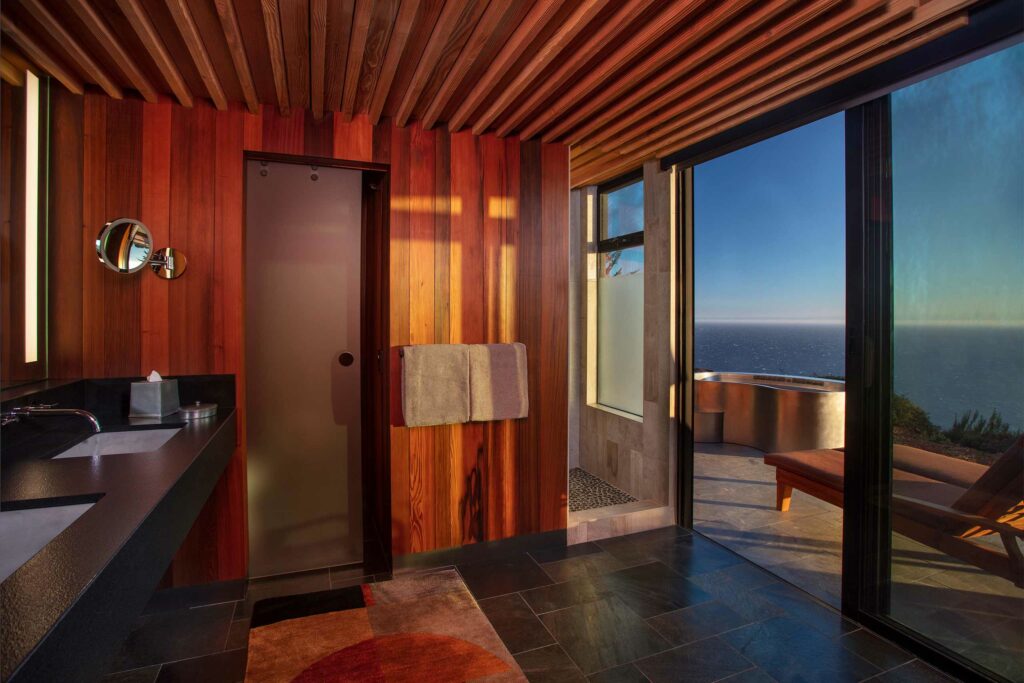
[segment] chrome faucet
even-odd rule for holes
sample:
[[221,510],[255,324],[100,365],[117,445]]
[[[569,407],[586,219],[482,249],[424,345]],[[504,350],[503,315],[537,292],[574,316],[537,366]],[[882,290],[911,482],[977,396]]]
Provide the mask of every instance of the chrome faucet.
[[25,416],[68,415],[76,415],[86,419],[91,423],[95,433],[99,433],[101,429],[99,422],[94,414],[86,410],[73,408],[57,408],[55,404],[42,404],[16,407],[2,414],[0,425],[5,426],[13,422],[19,421],[20,417]]

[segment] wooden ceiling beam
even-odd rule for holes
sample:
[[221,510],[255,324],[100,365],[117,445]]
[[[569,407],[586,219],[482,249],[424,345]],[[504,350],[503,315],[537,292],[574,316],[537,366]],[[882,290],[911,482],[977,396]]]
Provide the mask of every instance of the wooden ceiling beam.
[[75,61],[76,65],[82,73],[86,74],[112,98],[117,99],[124,99],[122,90],[107,73],[53,15],[39,0],[22,0],[21,5],[43,28],[53,40],[60,44]]
[[327,19],[325,57],[325,110],[336,111],[340,109],[345,77],[349,43],[356,0],[329,0],[327,7]]
[[383,63],[372,93],[368,109],[369,120],[372,125],[379,123],[396,74],[410,36],[412,31],[413,24],[419,14],[421,0],[402,0],[398,11]]
[[[810,4],[778,21],[778,17],[793,7],[795,0],[770,0],[686,53],[682,60],[674,50],[658,50],[627,71],[618,81],[584,95],[582,89],[574,94],[581,104],[562,118],[553,119],[551,113],[556,112],[557,102],[545,118],[553,123],[542,138],[546,143],[568,136],[569,144],[578,144],[615,119],[637,110],[654,95],[668,88],[681,88],[680,79],[691,73],[699,74],[696,78],[709,78],[769,45],[774,43],[839,5],[842,0],[827,0]],[[850,10],[857,16],[882,7],[887,0],[855,0]],[[630,82],[641,85],[628,88]],[[544,125],[544,120],[538,119],[537,124]]]
[[264,22],[264,28],[267,40],[269,55],[279,110],[282,115],[288,116],[291,110],[285,61],[278,0],[261,0],[261,6]]
[[310,80],[310,106],[314,119],[319,120],[323,118],[325,109],[326,45],[327,13],[327,5],[329,0],[310,0],[309,5]]
[[126,51],[105,21],[95,9],[88,0],[64,0],[67,4],[92,35],[98,44],[102,45],[112,60],[147,102],[154,103],[158,101],[158,95],[154,86]]
[[[474,134],[483,135],[491,125],[543,72],[563,51],[600,13],[607,5],[610,0],[582,0],[579,5],[546,42],[537,50],[524,67],[517,72],[513,80],[498,94],[490,106],[473,122],[472,129]],[[691,3],[697,0],[684,0]]]
[[[587,118],[602,113],[625,99],[634,99],[642,92],[663,87],[683,73],[691,71],[740,40],[750,36],[801,0],[769,0],[765,2],[719,2],[676,35],[639,60],[628,61],[614,54],[608,56],[604,63],[575,82],[544,111],[535,114],[521,132],[524,138],[535,137],[548,127],[555,127],[544,136],[544,141],[550,142]],[[840,0],[827,0],[815,4],[826,7]],[[601,72],[608,75],[600,79]]]
[[832,41],[824,51],[816,50],[816,60],[796,59],[777,72],[754,80],[750,88],[744,87],[739,94],[728,90],[709,100],[702,99],[703,105],[691,112],[680,125],[668,131],[653,129],[628,145],[614,147],[598,158],[575,167],[575,178],[580,179],[602,177],[625,164],[670,153],[807,94],[814,92],[964,25],[965,15],[954,13],[970,3],[953,0],[932,0],[912,17],[905,17],[890,28],[873,31],[852,43]]
[[355,0],[329,0],[327,7],[327,46],[325,50],[326,65],[324,108],[329,112],[336,112],[341,109],[341,92],[345,85],[345,67],[348,61],[348,39],[352,31],[352,15],[355,10]]
[[214,0],[215,7],[234,67],[247,108],[250,113],[255,114],[259,112],[259,103],[248,58],[234,6],[233,0]]
[[488,6],[443,82],[427,107],[423,117],[422,125],[426,128],[433,128],[438,122],[441,115],[486,45],[505,18],[518,9],[518,3],[507,3],[500,0],[492,0]]
[[695,130],[692,137],[671,142],[672,147],[662,149],[656,154],[663,156],[688,145],[697,139],[704,139],[768,111],[775,109],[804,96],[820,90],[846,78],[967,25],[969,17],[964,13],[943,19],[921,29],[911,36],[881,44],[873,51],[838,69],[823,73],[799,86],[788,90],[783,86],[772,99],[742,110],[731,109],[732,116],[718,117],[708,125]]
[[[607,21],[588,37],[584,45],[564,60],[557,70],[538,87],[532,89],[526,100],[519,104],[511,115],[506,116],[497,130],[497,135],[504,137],[510,133],[537,107],[550,97],[592,59],[602,52],[624,31],[653,4],[655,0],[626,0]],[[599,64],[595,70],[603,69]],[[726,3],[729,5],[742,3]],[[749,3],[754,0],[744,0]]]
[[182,37],[210,97],[217,109],[224,110],[228,109],[227,100],[224,91],[191,12],[184,0],[166,0],[166,5],[179,32]]
[[373,9],[373,0],[356,0],[348,51],[343,90],[340,110],[345,120],[350,120],[354,112],[365,51]]
[[[672,88],[670,92],[627,110],[610,125],[599,131],[589,133],[585,140],[576,150],[575,161],[580,165],[604,153],[610,146],[620,148],[649,130],[675,129],[680,119],[689,116],[693,110],[721,93],[751,92],[754,82],[763,83],[782,76],[786,70],[811,62],[837,46],[858,40],[912,13],[917,0],[896,0],[885,12],[864,21],[863,7],[855,4],[796,35],[792,40],[779,42],[773,38],[789,32],[772,30],[770,43],[758,43],[759,51],[751,53],[748,45],[738,51],[747,59],[735,60],[735,54],[727,55],[720,68],[717,63]],[[801,54],[796,53],[816,44],[815,50]]]
[[453,133],[462,129],[475,111],[486,101],[508,71],[522,56],[531,44],[559,11],[566,0],[538,0],[504,45],[499,53],[448,122],[448,130]]
[[429,38],[396,114],[395,122],[399,127],[407,125],[422,94],[436,66],[441,55],[467,7],[461,0],[447,0]]
[[148,15],[138,0],[116,0],[118,6],[131,25],[145,49],[156,64],[166,82],[182,106],[193,107],[193,97],[182,77],[180,72],[152,23]]
[[24,86],[24,70],[19,69],[13,64],[5,58],[0,57],[0,79],[15,87],[20,87]]
[[13,22],[7,13],[0,13],[0,21],[3,33],[7,34],[16,45],[25,53],[26,57],[60,82],[70,91],[79,95],[84,93],[84,84],[78,77],[65,67],[49,52],[32,37],[25,32],[17,23]]

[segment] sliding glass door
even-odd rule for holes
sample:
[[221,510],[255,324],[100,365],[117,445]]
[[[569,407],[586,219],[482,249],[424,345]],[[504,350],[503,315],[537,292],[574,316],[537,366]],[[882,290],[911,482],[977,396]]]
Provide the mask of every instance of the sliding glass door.
[[975,664],[1010,680],[1024,680],[1024,561],[1020,545],[1024,535],[1024,435],[1024,75],[1024,45],[1016,45],[897,91],[890,95],[892,182],[891,570],[887,616]]

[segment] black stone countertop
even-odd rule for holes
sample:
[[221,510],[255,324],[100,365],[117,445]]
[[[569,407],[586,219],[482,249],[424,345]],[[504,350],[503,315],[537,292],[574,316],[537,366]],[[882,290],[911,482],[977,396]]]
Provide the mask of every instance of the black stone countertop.
[[126,393],[130,380],[83,380],[4,400],[4,410],[15,404],[58,401],[62,407],[81,407],[97,413],[105,432],[180,426],[181,430],[159,449],[150,452],[52,460],[53,455],[91,435],[88,423],[80,418],[30,418],[4,429],[0,507],[7,509],[96,501],[87,511],[0,585],[0,679],[15,681],[95,680],[103,675],[188,532],[231,457],[236,443],[233,376],[211,376],[204,378],[180,378],[183,403],[194,395],[220,404],[217,416],[188,424],[173,416],[160,421],[127,420]]

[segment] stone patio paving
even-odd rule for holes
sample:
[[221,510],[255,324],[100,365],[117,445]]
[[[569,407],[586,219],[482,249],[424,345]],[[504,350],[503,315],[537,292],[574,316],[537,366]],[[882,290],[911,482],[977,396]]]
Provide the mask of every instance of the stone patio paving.
[[[839,608],[842,540],[842,510],[794,489],[790,512],[775,510],[775,471],[763,463],[761,450],[729,444],[695,444],[694,527],[702,533],[833,606]],[[1024,681],[1024,589],[897,534],[894,538],[892,613],[895,618],[949,648],[1014,681]]]

